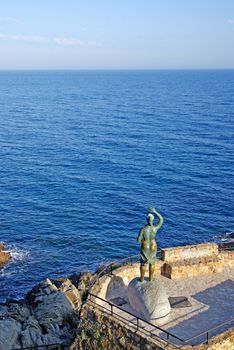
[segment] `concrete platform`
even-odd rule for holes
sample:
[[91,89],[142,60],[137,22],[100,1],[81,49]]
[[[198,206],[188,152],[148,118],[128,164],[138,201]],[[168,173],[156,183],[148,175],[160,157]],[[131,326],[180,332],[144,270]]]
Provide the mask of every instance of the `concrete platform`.
[[[195,337],[199,334],[219,325],[233,318],[234,318],[234,268],[227,267],[220,273],[214,273],[210,275],[191,277],[172,280],[160,275],[155,276],[155,279],[159,279],[166,289],[169,296],[174,297],[183,296],[187,297],[192,306],[181,308],[172,308],[169,316],[153,322],[154,325],[166,330],[182,339],[187,339]],[[120,274],[116,269],[116,275],[110,276],[106,282],[106,286],[99,295],[109,300],[118,297],[126,301],[119,309],[114,307],[114,312],[120,316],[129,319],[130,322],[136,323],[136,318],[127,314],[129,312],[138,317],[142,317],[131,308],[127,298],[127,285],[125,275],[121,279]],[[162,338],[166,338],[166,335],[153,327],[141,321],[140,326],[158,335]],[[233,322],[210,332],[210,338],[221,333],[234,325],[234,320]],[[199,344],[206,340],[206,335],[201,336],[186,343],[192,345]],[[170,341],[176,344],[182,344],[181,342],[170,336]],[[136,271],[136,263],[132,267],[133,271]],[[128,265],[128,270],[131,268]]]

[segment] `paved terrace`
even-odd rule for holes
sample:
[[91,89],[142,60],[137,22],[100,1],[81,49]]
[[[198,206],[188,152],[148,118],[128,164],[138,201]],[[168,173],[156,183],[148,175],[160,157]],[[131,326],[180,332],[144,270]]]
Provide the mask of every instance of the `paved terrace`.
[[[170,279],[160,274],[154,277],[161,282],[170,297],[176,297],[180,296],[187,297],[192,306],[171,309],[170,315],[157,321],[150,322],[185,340],[196,336],[234,318],[234,267],[229,265],[223,264],[222,271],[216,272],[214,270],[209,274]],[[138,317],[143,318],[136,311],[132,309],[128,302],[127,295],[127,285],[132,278],[139,276],[139,264],[134,263],[132,266],[122,267],[114,271],[112,276],[105,276],[100,290],[96,294],[105,299],[110,300],[117,297],[121,298],[126,302],[121,307],[122,311],[114,306],[114,312],[118,315],[122,316],[135,324],[137,319],[123,311],[127,311]],[[234,326],[234,319],[233,322],[217,328],[210,332],[209,337],[212,337]],[[166,339],[166,334],[161,333],[153,327],[141,321],[140,326]],[[206,341],[206,334],[190,341],[186,344],[195,345]],[[182,343],[173,338],[169,338],[172,343],[181,345]],[[107,304],[97,299],[96,302],[108,308]]]

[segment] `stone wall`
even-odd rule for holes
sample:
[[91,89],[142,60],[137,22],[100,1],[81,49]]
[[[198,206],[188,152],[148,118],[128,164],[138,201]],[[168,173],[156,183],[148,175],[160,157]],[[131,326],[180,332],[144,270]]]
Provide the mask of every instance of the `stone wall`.
[[220,256],[209,256],[208,257],[204,257],[180,260],[169,263],[165,263],[162,268],[162,275],[171,279],[186,278],[202,275],[217,273],[222,272],[223,268],[223,262]]
[[[95,307],[88,302],[84,306],[80,316],[80,322],[78,332],[78,336],[68,350],[102,350],[100,349],[111,350],[162,350],[166,348],[168,350],[176,350],[178,348],[172,344],[167,343],[161,339],[154,338],[148,333],[141,330],[137,331],[135,326],[125,322],[111,315],[110,312],[101,310],[99,307]],[[234,350],[234,327],[221,334],[209,340],[209,344],[203,344],[195,346],[185,345],[180,347],[181,350]]]
[[221,253],[220,254],[220,258],[221,256],[223,266],[226,266],[232,268],[234,267],[234,250],[232,251],[225,251]]
[[[234,251],[219,252],[217,243],[205,243],[202,244],[162,249],[162,256],[160,260],[157,260],[155,267],[155,275],[163,274],[162,275],[171,279],[187,278],[196,276],[223,272],[224,267],[234,267]],[[111,273],[117,277],[120,277],[122,282],[127,286],[132,279],[140,276],[139,263],[132,263],[119,267]],[[100,284],[98,288],[97,284],[92,292],[99,295],[100,297],[105,298],[107,287],[110,281],[110,277],[108,278],[105,276],[100,279]],[[146,277],[148,274],[148,264],[146,267]]]
[[[79,335],[69,350],[99,350],[103,349],[108,350],[163,350],[167,344],[166,341],[154,339],[149,333],[145,333],[142,331],[137,331],[135,326],[132,326],[128,323],[123,322],[123,321],[112,316],[110,313],[101,311],[96,307],[92,307],[88,302],[84,307],[81,314],[81,318],[79,326]],[[165,348],[168,350],[175,350],[174,346],[169,345]]]
[[234,350],[234,328],[232,328],[211,339],[208,344],[204,344],[200,345],[194,347],[194,350]]
[[162,260],[165,264],[162,264],[161,271],[162,275],[171,279],[187,278],[196,276],[209,274],[218,273],[222,272],[224,268],[229,267],[234,267],[234,251],[219,252],[217,244],[213,243],[209,243],[205,244],[201,244],[181,247],[162,249]]
[[163,261],[172,262],[180,260],[207,257],[217,256],[218,254],[218,248],[217,244],[213,243],[203,243],[201,244],[184,246],[180,247],[176,247],[163,249],[161,250],[162,254],[162,259]]
[[[234,251],[219,252],[217,243],[203,243],[203,244],[183,246],[184,247],[178,247],[162,249],[162,258],[155,263],[155,275],[163,274],[162,275],[171,279],[187,278],[196,276],[223,272],[224,267],[234,267]],[[139,263],[132,263],[119,267],[111,273],[117,277],[120,277],[122,282],[127,286],[132,279],[140,276]],[[95,285],[95,290],[93,289],[92,293],[96,294],[103,298],[106,297],[107,284],[108,285],[110,281],[110,277],[105,276],[100,279],[100,286]],[[146,267],[146,277],[148,274],[148,264]]]

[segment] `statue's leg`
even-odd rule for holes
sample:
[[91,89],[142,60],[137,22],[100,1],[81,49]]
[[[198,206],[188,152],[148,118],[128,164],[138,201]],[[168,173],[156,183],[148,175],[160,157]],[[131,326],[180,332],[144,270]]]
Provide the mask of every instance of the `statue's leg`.
[[154,264],[149,264],[149,281],[151,281],[153,277],[155,269],[155,268]]
[[144,280],[145,273],[146,269],[146,265],[141,265],[140,268],[140,281],[143,282]]

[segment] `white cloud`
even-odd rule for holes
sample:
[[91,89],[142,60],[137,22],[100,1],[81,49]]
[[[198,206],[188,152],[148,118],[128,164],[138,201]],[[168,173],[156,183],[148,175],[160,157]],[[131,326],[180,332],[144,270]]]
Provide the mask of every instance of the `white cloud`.
[[70,46],[91,47],[96,47],[100,46],[99,44],[94,41],[84,41],[77,38],[71,37],[61,37],[51,38],[43,36],[31,35],[10,34],[6,34],[0,33],[0,40],[11,41],[27,42],[38,43],[44,43],[53,42],[57,44],[57,45],[66,46]]
[[72,46],[89,47],[96,47],[100,46],[99,44],[94,41],[84,41],[76,38],[68,37],[56,37],[58,38],[54,38],[54,41],[59,45],[68,46]]
[[88,41],[87,44],[88,47],[100,47],[101,45],[101,44],[94,41]]
[[86,46],[85,42],[76,38],[59,37],[55,38],[54,37],[54,41],[59,45],[70,46]]
[[18,41],[31,42],[44,43],[49,41],[50,40],[46,37],[40,36],[20,35],[15,35],[4,34],[0,33],[0,39],[5,40]]

